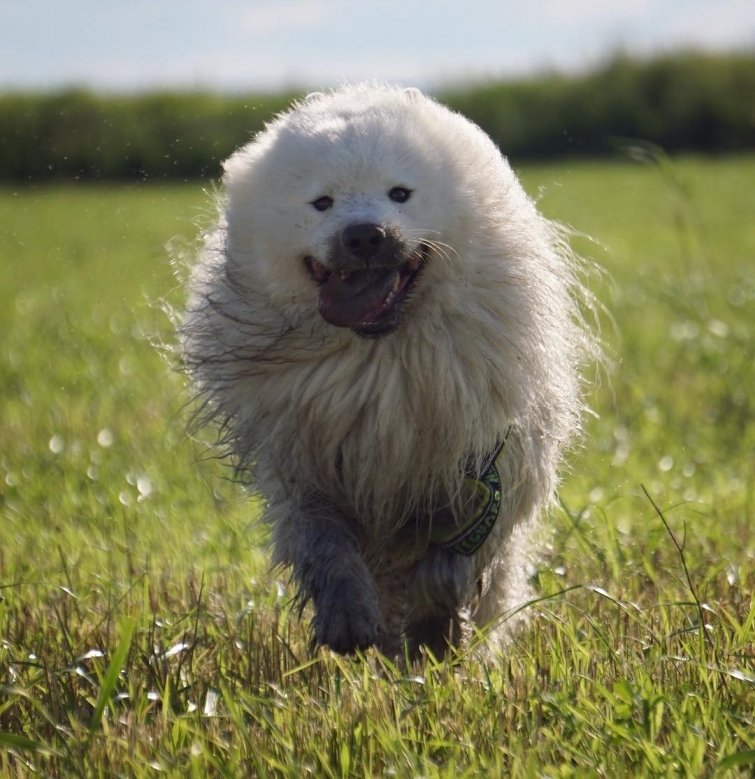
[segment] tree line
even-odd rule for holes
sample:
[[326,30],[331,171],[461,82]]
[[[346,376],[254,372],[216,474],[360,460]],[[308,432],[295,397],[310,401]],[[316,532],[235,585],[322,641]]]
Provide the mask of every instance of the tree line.
[[[441,92],[435,96],[479,124],[513,161],[548,160],[562,157],[607,155],[637,143],[652,144],[672,154],[682,152],[721,153],[755,149],[755,53],[746,52],[718,55],[689,52],[645,61],[619,55],[592,72],[581,75],[545,74],[527,80],[491,82]],[[0,95],[0,179],[9,182],[38,182],[50,180],[129,180],[189,179],[218,176],[221,161],[263,127],[264,123],[288,105],[297,94],[235,96],[203,93],[153,93],[134,95],[100,95],[72,88],[58,93]]]

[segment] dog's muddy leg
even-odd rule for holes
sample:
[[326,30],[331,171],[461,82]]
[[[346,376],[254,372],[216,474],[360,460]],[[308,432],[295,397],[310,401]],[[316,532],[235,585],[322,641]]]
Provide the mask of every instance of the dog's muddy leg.
[[424,559],[418,565],[409,588],[407,617],[405,627],[407,645],[410,657],[417,657],[421,646],[427,647],[436,658],[442,658],[449,648],[460,646],[468,632],[468,610],[466,606],[474,587],[474,579],[469,561],[451,552],[440,549],[431,548]]
[[377,566],[374,570],[375,580],[379,595],[379,606],[381,614],[381,629],[377,644],[380,651],[389,658],[401,658],[403,654],[403,630],[405,622],[407,583],[411,573],[411,564],[404,566],[391,567]]
[[291,566],[301,597],[312,601],[315,611],[312,627],[316,644],[327,646],[339,653],[351,653],[358,649],[364,649],[376,642],[380,629],[380,615],[377,592],[371,575],[357,550],[353,537],[333,509],[319,505],[294,509],[289,515],[283,529],[275,528],[276,559]]
[[418,620],[407,626],[407,648],[410,659],[419,657],[421,648],[424,647],[430,651],[436,659],[442,659],[451,647],[459,647],[465,635],[464,625],[466,624],[459,613],[450,613],[446,614],[434,614]]

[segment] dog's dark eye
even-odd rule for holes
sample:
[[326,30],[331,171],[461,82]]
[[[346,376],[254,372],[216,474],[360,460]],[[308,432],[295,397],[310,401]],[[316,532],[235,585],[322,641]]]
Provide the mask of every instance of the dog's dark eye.
[[322,196],[311,202],[311,205],[318,211],[323,212],[327,210],[332,207],[334,201],[331,197],[327,196]]
[[412,191],[404,187],[393,187],[388,193],[388,197],[393,201],[397,203],[405,203],[411,197]]

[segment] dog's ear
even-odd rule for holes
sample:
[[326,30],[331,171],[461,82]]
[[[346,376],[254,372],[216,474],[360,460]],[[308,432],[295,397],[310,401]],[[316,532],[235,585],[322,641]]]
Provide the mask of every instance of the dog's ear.
[[309,103],[316,102],[326,96],[323,92],[315,91],[315,92],[308,93],[304,99],[305,103]]
[[404,88],[404,93],[411,102],[417,102],[423,97],[423,93],[417,88],[414,87]]

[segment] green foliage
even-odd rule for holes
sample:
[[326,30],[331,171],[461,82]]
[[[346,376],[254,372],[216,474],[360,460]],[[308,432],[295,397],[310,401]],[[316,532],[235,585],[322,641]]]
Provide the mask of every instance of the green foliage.
[[98,180],[117,179],[184,179],[219,175],[221,161],[263,127],[263,123],[289,105],[291,95],[236,97],[224,97],[206,94],[183,94],[159,93],[136,96],[104,97],[76,90],[57,94],[0,96],[0,180],[21,181],[38,181],[54,179]]
[[183,299],[161,247],[175,234],[192,241],[207,202],[199,187],[169,186],[25,188],[0,192],[0,639],[0,777],[151,777],[325,776],[528,777],[750,777],[755,769],[755,404],[755,263],[755,157],[670,161],[648,156],[645,164],[607,162],[524,168],[522,178],[545,212],[595,237],[574,236],[575,246],[609,271],[590,280],[616,321],[603,326],[613,359],[591,399],[596,412],[561,492],[563,507],[550,518],[547,556],[536,568],[540,599],[529,606],[530,622],[487,660],[470,651],[459,663],[426,661],[402,670],[373,654],[349,660],[309,649],[306,628],[291,609],[285,575],[269,571],[255,510],[199,442],[186,440],[183,381],[153,346],[172,337],[158,302]]
[[[751,54],[707,55],[689,53],[643,62],[620,56],[597,71],[581,77],[545,76],[528,81],[474,86],[440,95],[441,99],[482,126],[499,145],[503,152],[514,160],[557,158],[567,155],[603,155],[631,139],[641,139],[671,151],[723,152],[755,148],[755,121],[751,102],[755,89],[755,58]],[[185,179],[218,175],[220,162],[262,128],[264,122],[288,105],[293,95],[232,97],[206,94],[158,94],[102,97],[78,91],[56,94],[0,96],[0,180],[13,181],[138,179]]]
[[495,83],[443,96],[446,103],[477,121],[512,159],[605,155],[632,140],[644,140],[668,151],[723,152],[755,148],[755,120],[752,109],[752,96],[755,92],[755,58],[750,54],[715,56],[690,53],[665,57],[645,62],[619,56],[603,68],[582,77],[551,76],[518,83]]

